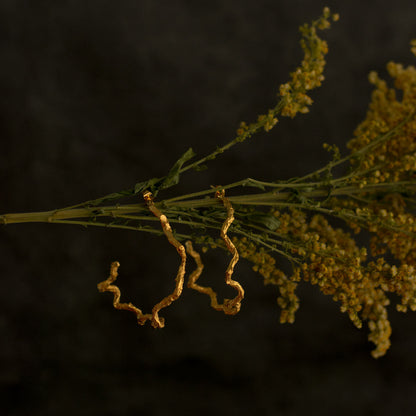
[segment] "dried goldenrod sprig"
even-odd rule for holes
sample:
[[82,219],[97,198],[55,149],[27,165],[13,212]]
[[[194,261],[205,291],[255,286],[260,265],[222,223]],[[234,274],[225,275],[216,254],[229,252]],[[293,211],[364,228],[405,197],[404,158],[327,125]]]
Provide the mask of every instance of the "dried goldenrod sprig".
[[318,36],[317,31],[329,28],[331,24],[330,19],[337,21],[339,17],[338,14],[331,14],[330,9],[325,6],[322,16],[311,24],[305,24],[300,29],[302,34],[301,45],[304,52],[304,58],[301,64],[296,70],[291,73],[291,81],[281,85],[279,91],[279,95],[283,100],[284,104],[281,110],[281,115],[293,118],[298,112],[303,113],[309,112],[309,106],[314,102],[306,93],[311,90],[320,86],[324,78],[323,72],[326,65],[325,56],[328,52],[328,47],[327,42],[323,40]]
[[179,298],[182,292],[184,280],[186,261],[186,254],[185,247],[173,236],[172,229],[165,215],[161,213],[161,211],[156,208],[153,202],[153,198],[151,192],[147,191],[142,195],[150,211],[160,220],[162,228],[170,244],[172,244],[176,249],[181,258],[181,262],[178,269],[177,275],[175,279],[175,286],[174,291],[163,299],[152,308],[152,326],[156,328],[164,328],[164,318],[159,317],[158,313],[162,309],[166,307]]
[[260,114],[255,121],[251,123],[241,122],[236,132],[236,137],[230,142],[223,146],[219,147],[213,152],[207,156],[186,165],[180,168],[179,173],[182,173],[190,169],[198,168],[208,161],[212,160],[222,153],[238,143],[243,142],[262,130],[269,132],[278,122],[278,117],[282,116],[287,117],[293,117],[298,113],[307,113],[313,101],[307,94],[312,90],[319,87],[324,79],[323,73],[326,63],[324,58],[328,51],[328,45],[319,35],[319,31],[327,29],[331,27],[331,19],[334,23],[339,19],[339,14],[333,14],[328,7],[324,7],[322,14],[319,18],[313,21],[309,24],[304,24],[300,29],[302,36],[301,42],[301,47],[304,53],[304,57],[299,67],[291,73],[291,80],[288,82],[279,86],[279,91],[277,95],[278,100],[275,106],[267,110],[266,114]]
[[100,292],[110,292],[114,294],[113,305],[115,309],[123,310],[127,310],[132,312],[136,314],[138,323],[143,326],[147,320],[152,318],[152,315],[148,314],[143,314],[143,312],[138,308],[131,303],[120,303],[121,294],[120,290],[117,286],[111,284],[117,279],[118,273],[118,269],[120,266],[119,262],[116,261],[111,263],[110,274],[108,278],[104,281],[99,283],[97,286]]
[[275,258],[265,251],[263,247],[257,247],[255,243],[245,237],[234,237],[233,241],[238,248],[241,257],[250,261],[253,265],[253,270],[263,276],[265,285],[273,284],[278,286],[280,295],[277,299],[277,303],[281,308],[280,323],[293,323],[295,320],[295,314],[299,307],[299,300],[295,293],[297,287],[297,283],[300,279],[299,274],[299,269],[293,271],[293,275],[289,277],[277,267]]

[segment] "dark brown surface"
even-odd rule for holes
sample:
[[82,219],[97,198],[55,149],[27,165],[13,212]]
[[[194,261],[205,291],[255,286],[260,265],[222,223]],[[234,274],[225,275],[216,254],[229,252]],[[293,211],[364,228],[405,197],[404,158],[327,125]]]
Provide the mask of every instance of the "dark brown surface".
[[[0,213],[58,208],[118,190],[165,172],[190,145],[201,156],[231,138],[240,120],[250,121],[274,103],[277,88],[300,61],[297,26],[319,15],[323,5],[329,5],[342,16],[327,35],[330,47],[326,84],[312,95],[316,102],[310,114],[282,122],[269,134],[256,137],[256,144],[245,143],[212,163],[208,171],[186,175],[172,193],[192,191],[250,176],[266,180],[292,177],[320,167],[326,157],[321,142],[337,142],[343,150],[354,128],[364,116],[371,89],[366,76],[372,68],[383,73],[388,60],[415,64],[407,45],[416,35],[416,7],[413,0],[390,2],[381,1],[177,1],[4,1],[0,2],[0,88],[1,92]],[[279,325],[275,289],[263,286],[261,279],[242,261],[235,269],[247,293],[240,313],[230,318],[209,308],[207,297],[185,290],[182,298],[163,312],[167,326],[162,330],[137,326],[133,314],[112,309],[110,294],[99,294],[96,285],[107,277],[111,261],[119,260],[122,301],[131,301],[146,310],[172,290],[178,263],[177,255],[166,240],[126,231],[90,229],[44,224],[31,224],[0,227],[1,279],[0,302],[0,414],[9,415],[186,415],[190,414],[293,415],[413,415],[416,408],[416,315],[391,312],[393,345],[386,358],[372,360],[366,330],[358,331],[328,298],[306,284],[300,289],[301,305],[294,325]],[[203,278],[220,283],[229,259],[224,252],[207,254]]]

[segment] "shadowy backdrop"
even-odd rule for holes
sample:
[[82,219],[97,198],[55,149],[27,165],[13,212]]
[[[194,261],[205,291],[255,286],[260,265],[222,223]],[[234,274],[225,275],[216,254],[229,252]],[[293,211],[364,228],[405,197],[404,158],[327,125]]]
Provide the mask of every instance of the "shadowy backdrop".
[[[232,139],[240,120],[251,121],[274,104],[279,84],[284,83],[302,58],[297,27],[319,16],[324,5],[341,14],[338,22],[324,35],[330,46],[325,85],[311,94],[315,102],[309,114],[282,120],[274,130],[236,147],[209,165],[208,171],[187,174],[171,193],[191,192],[249,177],[270,181],[301,175],[321,166],[328,158],[321,145],[325,141],[344,148],[356,125],[364,118],[371,91],[366,75],[373,68],[385,76],[385,64],[390,60],[414,65],[408,42],[416,36],[416,6],[414,0],[383,1],[229,0],[216,1],[84,0],[0,0],[0,168],[0,213],[56,209],[133,186],[136,182],[164,175],[185,150],[192,146],[200,157]],[[111,260],[119,260],[122,297],[147,310],[171,290],[179,258],[166,240],[134,232],[42,224],[0,226],[1,287],[0,292],[0,413],[6,415],[144,415],[235,414],[246,415],[413,415],[416,408],[416,315],[390,312],[393,329],[392,346],[385,358],[371,359],[366,329],[357,330],[334,302],[305,283],[300,290],[301,306],[294,325],[280,325],[276,289],[263,286],[262,279],[242,260],[235,270],[247,293],[240,314],[231,318],[211,309],[205,296],[185,290],[181,299],[162,312],[167,324],[163,331],[137,325],[133,314],[113,310],[111,294],[99,294],[95,285],[107,277]],[[221,284],[228,258],[223,252],[206,254],[204,278]]]

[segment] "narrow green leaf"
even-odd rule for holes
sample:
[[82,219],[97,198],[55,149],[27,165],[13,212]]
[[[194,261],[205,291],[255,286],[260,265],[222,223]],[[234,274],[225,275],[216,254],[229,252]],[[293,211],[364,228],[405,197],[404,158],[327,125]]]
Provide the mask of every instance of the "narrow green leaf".
[[207,165],[198,165],[193,168],[196,171],[203,171],[207,169],[208,169]]
[[195,156],[195,152],[190,147],[174,165],[169,172],[162,182],[158,187],[159,190],[168,188],[179,183],[180,171],[184,163],[185,163],[189,160]]

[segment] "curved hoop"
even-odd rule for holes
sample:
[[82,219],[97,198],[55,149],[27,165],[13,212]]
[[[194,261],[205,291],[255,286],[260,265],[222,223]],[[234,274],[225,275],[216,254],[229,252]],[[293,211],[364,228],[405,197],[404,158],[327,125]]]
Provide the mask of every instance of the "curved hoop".
[[184,280],[186,260],[186,254],[185,247],[179,241],[174,238],[171,227],[166,216],[154,206],[153,199],[151,192],[147,191],[142,195],[149,210],[160,220],[163,231],[169,242],[176,248],[181,260],[175,280],[175,287],[172,293],[167,296],[154,306],[151,314],[143,314],[141,310],[130,303],[119,303],[121,294],[119,288],[115,285],[110,284],[115,281],[118,275],[118,269],[120,265],[118,262],[113,262],[111,265],[110,275],[108,279],[98,284],[98,288],[100,292],[110,291],[114,294],[113,306],[117,309],[128,310],[135,313],[139,324],[143,325],[147,320],[151,320],[151,325],[155,328],[163,328],[165,324],[164,318],[159,316],[159,311],[166,307],[179,298],[182,292]]
[[215,192],[215,197],[221,200],[227,211],[227,217],[222,226],[220,234],[228,249],[233,256],[227,268],[225,275],[225,283],[237,290],[237,296],[233,299],[224,299],[224,313],[232,315],[238,313],[241,307],[241,302],[244,297],[244,290],[240,284],[240,283],[232,279],[233,270],[239,259],[239,255],[237,249],[228,236],[227,232],[234,219],[234,210],[229,200],[225,196],[225,190]]

